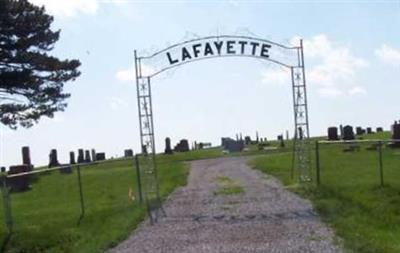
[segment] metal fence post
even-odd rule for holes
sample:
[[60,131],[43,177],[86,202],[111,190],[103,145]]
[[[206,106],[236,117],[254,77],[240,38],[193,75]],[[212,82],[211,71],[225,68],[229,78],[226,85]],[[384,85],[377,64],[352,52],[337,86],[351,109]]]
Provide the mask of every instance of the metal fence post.
[[11,237],[13,230],[13,220],[11,206],[11,201],[10,190],[7,185],[7,176],[4,174],[0,174],[0,189],[2,194],[2,198],[4,210],[5,220],[5,224],[7,228],[7,235],[4,239],[1,245],[0,252],[4,252],[5,248],[9,241]]
[[143,198],[141,182],[140,170],[139,159],[137,153],[135,156],[135,163],[137,179],[138,189],[139,200],[141,204],[143,202]]
[[319,147],[319,143],[317,139],[315,146],[316,152],[316,176],[317,186],[321,185],[320,184],[320,162]]
[[82,187],[81,176],[80,167],[78,164],[77,169],[78,183],[79,189],[80,203],[81,209],[81,213],[78,221],[78,225],[79,225],[85,214],[85,209],[83,193]]
[[11,206],[11,202],[10,191],[7,185],[7,179],[6,175],[0,175],[0,186],[2,194],[3,204],[4,208],[5,222],[8,232],[8,234],[11,234],[12,232],[13,226],[13,222]]
[[379,166],[380,180],[380,184],[382,188],[384,186],[383,171],[383,166],[382,149],[382,143],[383,142],[379,141],[378,149],[379,157]]

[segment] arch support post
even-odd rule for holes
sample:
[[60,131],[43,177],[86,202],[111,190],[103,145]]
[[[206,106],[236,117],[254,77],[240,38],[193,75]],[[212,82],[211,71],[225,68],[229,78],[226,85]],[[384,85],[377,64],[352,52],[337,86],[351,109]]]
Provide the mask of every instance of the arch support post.
[[155,223],[161,215],[166,215],[162,207],[159,189],[158,173],[156,163],[156,156],[154,132],[153,112],[152,108],[151,81],[150,77],[142,77],[141,60],[137,56],[136,50],[135,53],[135,59],[136,81],[138,108],[141,148],[141,155],[139,158],[141,173],[140,171],[141,180],[143,187],[144,198],[151,223]]
[[298,65],[291,68],[291,73],[293,97],[294,117],[295,127],[293,149],[294,149],[293,156],[293,167],[298,169],[299,177],[300,182],[311,181],[311,162],[310,143],[309,139],[310,135],[309,130],[308,105],[307,100],[307,96],[304,61],[303,46],[302,40],[300,40],[300,46],[298,49]]

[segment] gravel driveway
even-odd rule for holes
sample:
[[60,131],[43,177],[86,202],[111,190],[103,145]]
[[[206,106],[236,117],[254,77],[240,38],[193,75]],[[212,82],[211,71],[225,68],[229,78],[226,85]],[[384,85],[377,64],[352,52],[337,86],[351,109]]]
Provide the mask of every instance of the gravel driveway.
[[247,165],[247,159],[242,157],[228,157],[222,158],[196,161],[191,163],[192,168],[189,176],[188,185],[175,191],[163,206],[168,216],[162,219],[155,225],[151,226],[148,221],[142,223],[136,231],[125,241],[109,252],[113,253],[132,252],[149,253],[246,253],[299,252],[343,252],[340,248],[334,244],[334,233],[323,224],[313,210],[309,201],[300,198],[284,189],[277,180],[262,173],[251,169]]

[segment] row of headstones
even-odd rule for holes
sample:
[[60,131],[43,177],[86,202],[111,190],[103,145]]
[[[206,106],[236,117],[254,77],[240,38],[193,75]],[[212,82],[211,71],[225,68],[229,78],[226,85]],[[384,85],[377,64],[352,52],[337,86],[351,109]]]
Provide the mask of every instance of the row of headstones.
[[183,139],[175,145],[174,149],[172,149],[171,144],[171,140],[168,136],[165,140],[165,148],[164,153],[167,154],[173,154],[174,150],[176,152],[187,152],[190,150],[189,145],[189,143],[187,139]]
[[[356,135],[370,134],[374,132],[373,131],[371,127],[366,127],[368,128],[364,129],[361,127],[356,127],[356,133],[354,133],[353,127],[349,125],[344,126],[344,128],[341,124],[340,129],[340,135],[339,137],[338,131],[338,127],[329,127],[328,130],[328,140],[337,140],[341,139],[346,140],[354,140]],[[381,127],[377,127],[375,132],[383,132],[383,128]]]
[[203,149],[212,147],[212,143],[208,142],[199,142],[195,141],[193,142],[192,143],[192,150],[201,150]]
[[[83,163],[87,163],[106,160],[106,156],[104,152],[98,153],[94,149],[90,150],[78,149],[78,156],[76,161],[75,157],[75,153],[76,152],[72,151],[68,154],[70,159],[69,164]],[[49,163],[48,167],[50,168],[52,167],[56,167],[61,165],[58,160],[57,150],[53,148],[50,152],[49,157]]]
[[221,144],[222,148],[226,151],[233,152],[239,152],[243,150],[245,145],[245,141],[241,138],[240,139],[238,138],[235,140],[229,137],[222,137],[221,140]]
[[[245,136],[244,139],[244,144],[247,145],[253,145],[262,143],[266,143],[267,142],[267,138],[259,137],[258,131],[256,131],[256,137],[253,141],[251,138],[251,136]],[[243,141],[242,134],[241,132],[240,134],[236,134],[236,141]]]
[[[368,127],[365,130],[361,127],[356,127],[356,132],[354,135],[353,127],[348,125],[344,127],[340,126],[341,134],[341,138],[344,140],[351,140],[355,139],[355,134],[358,135],[369,134],[373,133],[372,128]],[[393,125],[391,127],[391,134],[392,134],[391,138],[394,140],[400,140],[400,124],[396,120]],[[329,127],[328,130],[328,140],[339,140],[338,129],[337,127]],[[376,130],[377,133],[382,132],[384,131],[382,127],[377,127]]]
[[[257,137],[255,141],[252,141],[250,136],[245,136],[244,141],[242,138],[241,134],[236,136],[236,140],[233,139],[229,137],[222,137],[221,140],[221,147],[225,150],[231,152],[239,152],[243,150],[244,150],[245,146],[248,145],[253,144],[257,144],[259,145],[259,149],[263,149],[264,147],[268,145],[267,138],[262,138],[258,137],[258,133],[257,132]],[[278,138],[281,147],[284,147],[283,135],[279,135]]]
[[[32,171],[34,167],[31,162],[30,149],[26,146],[22,148],[22,164],[10,166],[8,172],[9,175],[23,173]],[[29,175],[7,178],[7,183],[10,188],[12,192],[18,192],[25,191],[30,189],[30,182],[31,176]],[[97,153],[92,148],[91,155],[89,150],[84,151],[83,149],[78,149],[78,163],[83,163],[88,162],[106,160],[105,153]],[[57,151],[56,149],[51,149],[49,157],[49,168],[54,167],[60,166],[62,165],[58,162]],[[71,173],[72,169],[70,166],[66,165],[60,169],[60,173]],[[70,152],[70,164],[76,164],[75,156],[75,152]],[[6,168],[1,166],[1,172],[4,173],[6,172]]]

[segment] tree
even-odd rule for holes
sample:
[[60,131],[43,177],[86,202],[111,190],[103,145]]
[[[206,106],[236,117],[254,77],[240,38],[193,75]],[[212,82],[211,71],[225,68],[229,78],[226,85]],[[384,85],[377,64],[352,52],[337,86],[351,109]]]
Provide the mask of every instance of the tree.
[[14,130],[19,126],[29,128],[43,116],[53,117],[55,112],[64,110],[67,106],[66,99],[71,95],[63,91],[65,82],[76,79],[81,73],[77,70],[80,65],[79,60],[61,60],[48,54],[54,47],[59,38],[60,30],[54,31],[50,28],[54,18],[46,13],[44,7],[38,7],[25,0],[0,0],[0,122]]

